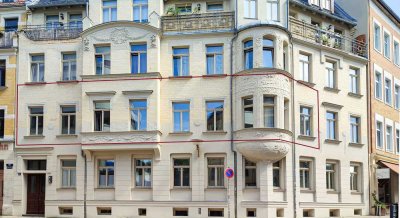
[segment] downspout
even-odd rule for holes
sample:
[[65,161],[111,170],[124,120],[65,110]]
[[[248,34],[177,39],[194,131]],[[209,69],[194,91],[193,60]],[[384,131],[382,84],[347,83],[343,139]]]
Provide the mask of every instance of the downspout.
[[[292,144],[292,166],[293,190],[293,207],[294,211],[293,216],[295,218],[297,217],[297,199],[296,178],[296,153],[295,136],[296,135],[295,128],[295,118],[294,120],[295,114],[295,98],[294,91],[295,85],[295,80],[292,80],[292,89],[291,93],[292,97],[292,139],[293,143]],[[290,36],[291,51],[291,55],[288,57],[291,57],[291,69],[292,75],[294,78],[294,51],[292,39]]]
[[87,218],[87,156],[84,152],[83,156],[84,154],[84,164],[85,162],[84,167],[84,218]]

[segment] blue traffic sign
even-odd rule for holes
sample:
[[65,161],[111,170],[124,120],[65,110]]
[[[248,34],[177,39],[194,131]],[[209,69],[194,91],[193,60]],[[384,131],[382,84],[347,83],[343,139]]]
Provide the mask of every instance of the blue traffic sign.
[[229,179],[233,177],[234,175],[234,170],[231,168],[227,168],[225,171],[225,176]]

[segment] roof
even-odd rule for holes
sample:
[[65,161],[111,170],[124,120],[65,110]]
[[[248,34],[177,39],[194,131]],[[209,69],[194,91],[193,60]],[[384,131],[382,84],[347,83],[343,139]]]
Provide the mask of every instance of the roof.
[[30,0],[30,3],[26,4],[28,5],[28,8],[33,9],[37,8],[50,7],[69,6],[80,5],[84,5],[86,4],[86,0]]
[[344,9],[340,7],[338,3],[334,2],[334,13],[316,6],[314,6],[308,3],[308,0],[290,0],[290,2],[314,11],[337,20],[344,22],[353,26],[357,26],[357,20],[348,14]]
[[381,0],[376,0],[376,2],[382,6],[397,22],[398,23],[400,24],[400,19],[399,15],[396,14],[389,5],[386,4],[385,1]]

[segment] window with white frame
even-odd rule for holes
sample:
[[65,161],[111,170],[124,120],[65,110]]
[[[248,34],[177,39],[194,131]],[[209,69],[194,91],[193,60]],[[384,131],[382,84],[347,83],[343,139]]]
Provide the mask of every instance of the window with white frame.
[[273,96],[264,96],[263,100],[264,104],[264,127],[270,128],[274,128],[275,126],[275,97]]
[[396,145],[396,152],[397,154],[400,153],[400,129],[396,129],[396,137],[395,141]]
[[349,88],[351,93],[359,94],[359,70],[352,68],[350,68],[349,73],[350,81]]
[[381,26],[379,24],[375,23],[374,24],[374,48],[379,51],[381,51]]
[[76,133],[76,106],[72,105],[64,105],[66,106],[61,106],[61,134],[66,135],[72,135]]
[[393,46],[394,63],[399,66],[400,66],[400,46],[398,41],[394,41]]
[[386,151],[391,152],[393,152],[393,127],[389,125],[386,125]]
[[360,169],[360,165],[352,163],[350,165],[350,190],[354,192],[358,192],[360,190],[359,187]]
[[208,131],[223,131],[223,120],[224,102],[222,101],[210,101],[206,102],[207,130]]
[[176,76],[188,76],[189,74],[189,48],[173,48],[173,75]]
[[207,67],[207,75],[219,74],[223,74],[223,46],[206,46],[206,51]]
[[243,98],[243,112],[244,128],[253,128],[254,124],[254,111],[253,102],[253,98],[252,96],[250,97]]
[[390,79],[386,78],[385,79],[385,102],[386,104],[390,104],[391,106],[392,102],[392,81]]
[[332,4],[332,0],[325,0],[325,3],[324,8],[327,10],[331,11]]
[[276,188],[281,188],[282,180],[281,182],[282,174],[282,162],[284,161],[280,160],[282,161],[277,161],[273,163],[273,187]]
[[147,72],[147,45],[145,44],[135,44],[131,45],[131,72],[132,74],[145,73]]
[[257,5],[257,1],[255,0],[244,0],[244,17],[247,18],[256,18]]
[[326,186],[327,190],[336,190],[336,177],[337,173],[336,172],[337,164],[332,162],[327,162],[326,165]]
[[135,100],[131,100],[130,103],[131,123],[131,130],[146,130],[147,128],[147,100],[145,99],[137,99]]
[[62,23],[59,20],[59,15],[46,15],[46,29],[53,29],[60,28]]
[[114,160],[112,159],[99,159],[98,162],[98,187],[101,188],[113,188],[114,186]]
[[376,144],[377,148],[382,149],[383,149],[383,123],[379,121],[376,121]]
[[263,39],[263,67],[269,68],[273,68],[274,66],[274,41],[269,39]]
[[390,34],[386,32],[384,32],[384,55],[386,58],[390,58],[390,51],[391,41]]
[[308,82],[311,82],[311,66],[310,68],[311,62],[310,63],[311,56],[309,55],[301,54],[299,55],[300,67],[300,80]]
[[103,0],[102,6],[103,16],[103,22],[117,21],[117,0]]
[[330,140],[336,140],[337,138],[337,113],[328,111],[327,113],[326,111],[326,122],[327,134],[326,138]]
[[311,0],[311,4],[318,6],[320,6],[320,0]]
[[360,118],[355,116],[350,116],[350,142],[353,143],[360,143]]
[[375,97],[378,99],[382,99],[382,74],[380,72],[376,71],[375,72]]
[[178,14],[187,14],[192,13],[192,4],[190,3],[186,3],[188,4],[183,4],[175,5],[176,10],[180,13]]
[[190,103],[188,102],[176,102],[174,104],[173,102],[173,107],[174,127],[174,132],[189,132],[190,130]]
[[42,55],[31,55],[31,82],[43,82],[44,80],[44,72],[45,68],[44,55],[40,54]]
[[279,0],[267,0],[267,20],[275,21],[279,21]]
[[256,187],[257,185],[257,166],[255,162],[252,162],[246,159],[244,159],[244,165],[245,173],[244,171],[245,177],[245,187]]
[[43,107],[37,106],[39,107],[29,107],[30,127],[30,135],[43,135],[43,113]]
[[300,177],[300,188],[303,189],[311,189],[311,185],[312,169],[312,161],[310,160],[300,160],[300,169],[299,167],[300,173],[299,171]]
[[224,158],[222,157],[208,157],[207,160],[208,183],[208,187],[224,187]]
[[207,11],[212,12],[223,11],[224,7],[223,9],[223,3],[221,2],[207,2]]
[[188,158],[173,158],[174,183],[174,187],[189,187],[190,185],[190,159]]
[[95,101],[94,104],[94,131],[110,131],[110,101]]
[[147,23],[148,21],[148,0],[133,0],[133,21],[136,22],[142,22]]
[[76,80],[76,53],[64,53],[66,54],[62,54],[63,60],[62,59],[63,70],[63,74],[62,79],[66,81],[69,80]]
[[66,160],[61,160],[61,177],[62,175],[61,182],[61,187],[65,188],[74,187],[76,186],[76,160],[74,159],[64,159]]
[[134,167],[135,173],[134,171],[135,177],[135,187],[142,188],[148,188],[152,186],[152,159],[146,158],[135,158],[134,161]]
[[336,67],[334,62],[331,62],[327,61],[326,64],[326,86],[330,88],[336,88]]
[[82,28],[82,14],[69,14],[69,27],[72,28]]
[[396,84],[394,89],[394,93],[395,107],[396,109],[400,109],[400,85],[398,85]]
[[96,71],[96,75],[99,75],[110,74],[111,63],[110,46],[96,46],[95,49],[95,57]]
[[310,107],[301,106],[300,109],[300,134],[306,136],[311,136],[312,134],[312,129],[311,122],[312,114],[311,116],[312,110]]
[[243,47],[244,45],[244,69],[248,70],[253,68],[253,41],[251,40],[247,40],[249,41],[244,42]]

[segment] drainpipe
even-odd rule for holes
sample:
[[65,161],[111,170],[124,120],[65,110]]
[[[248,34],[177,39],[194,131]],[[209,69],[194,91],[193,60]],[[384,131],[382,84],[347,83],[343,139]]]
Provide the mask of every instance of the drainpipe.
[[86,203],[87,199],[87,156],[84,152],[83,156],[84,154],[84,164],[85,162],[84,167],[84,218],[87,218],[87,201]]
[[[295,114],[295,98],[294,91],[295,85],[295,80],[292,80],[292,90],[291,92],[292,100],[292,142],[293,140],[292,147],[292,166],[293,190],[293,207],[294,211],[293,216],[295,218],[297,217],[297,199],[296,178],[296,153],[295,136],[296,135],[295,128],[295,118],[294,120]],[[294,51],[292,39],[290,36],[291,51],[291,55],[288,57],[291,57],[291,69],[292,75],[294,78]]]

